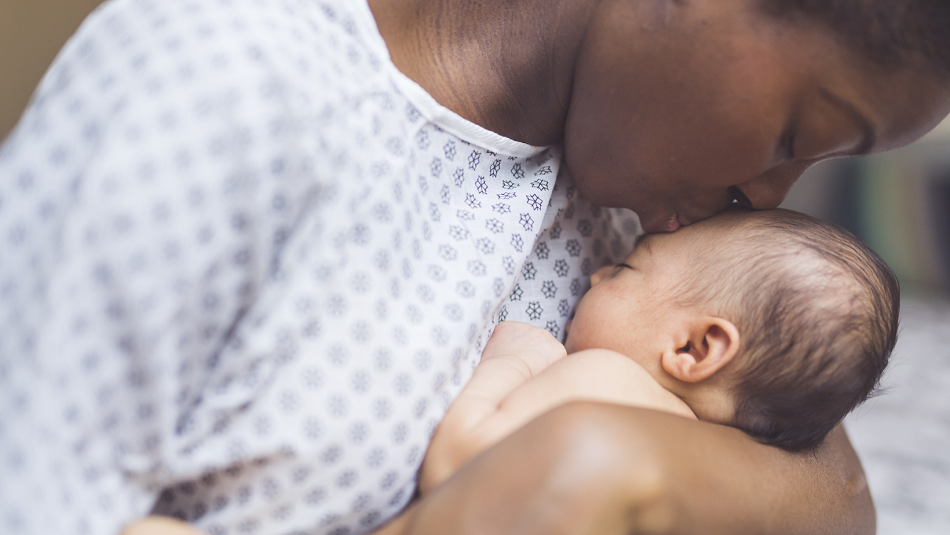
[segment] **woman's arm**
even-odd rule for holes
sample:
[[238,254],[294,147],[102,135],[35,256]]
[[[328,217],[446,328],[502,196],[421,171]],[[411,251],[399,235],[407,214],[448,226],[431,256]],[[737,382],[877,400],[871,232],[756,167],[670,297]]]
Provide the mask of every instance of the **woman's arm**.
[[587,403],[572,403],[545,414],[479,456],[383,530],[384,535],[446,533],[627,535],[632,533],[671,534],[873,534],[875,529],[874,509],[861,466],[842,428],[836,429],[818,451],[808,454],[794,454],[756,443],[737,430],[649,410]]

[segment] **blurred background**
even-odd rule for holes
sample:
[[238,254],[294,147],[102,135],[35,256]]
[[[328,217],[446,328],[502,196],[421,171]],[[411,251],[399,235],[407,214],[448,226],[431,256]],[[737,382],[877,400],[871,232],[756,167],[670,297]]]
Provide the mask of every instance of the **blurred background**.
[[[849,431],[863,461],[878,509],[880,535],[945,535],[950,533],[950,121],[946,121],[933,132],[911,146],[881,155],[824,162],[811,169],[796,185],[783,206],[838,223],[848,229],[879,253],[898,274],[904,294],[901,337],[884,381],[885,393],[865,404],[847,419]],[[46,68],[70,35],[101,0],[0,0],[0,141],[13,128]]]
[[934,131],[910,146],[886,153],[863,157],[826,161],[810,169],[793,188],[782,207],[801,211],[838,223],[854,233],[885,259],[899,277],[903,291],[910,296],[950,297],[950,121],[944,121]]

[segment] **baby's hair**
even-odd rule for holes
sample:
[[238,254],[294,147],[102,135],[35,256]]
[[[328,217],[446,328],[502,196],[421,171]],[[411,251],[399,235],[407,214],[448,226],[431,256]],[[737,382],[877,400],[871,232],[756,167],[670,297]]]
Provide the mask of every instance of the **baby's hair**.
[[897,279],[883,260],[855,237],[839,226],[795,212],[775,210],[766,212],[738,212],[719,221],[729,226],[730,246],[716,249],[685,285],[679,300],[712,303],[715,312],[734,322],[740,333],[740,351],[723,372],[731,373],[732,392],[737,405],[733,424],[761,442],[795,451],[817,447],[846,414],[874,393],[896,342],[899,310],[899,289]]
[[892,68],[907,64],[909,59],[916,57],[924,59],[932,68],[946,76],[950,76],[950,2],[942,0],[759,0],[761,6],[765,12],[785,21],[798,15],[823,23],[833,31],[845,44],[879,65]]

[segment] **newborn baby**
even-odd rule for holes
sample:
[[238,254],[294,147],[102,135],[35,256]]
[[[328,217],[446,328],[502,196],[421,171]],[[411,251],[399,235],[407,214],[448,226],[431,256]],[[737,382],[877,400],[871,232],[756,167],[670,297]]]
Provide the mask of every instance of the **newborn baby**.
[[423,493],[454,473],[466,461],[546,411],[570,401],[596,401],[652,408],[738,428],[762,442],[795,451],[816,447],[850,410],[873,394],[896,341],[900,294],[894,274],[877,255],[841,227],[784,209],[762,212],[733,210],[673,233],[644,236],[624,263],[598,270],[591,278],[592,288],[579,303],[564,346],[546,331],[526,324],[506,322],[498,324],[470,381],[450,407],[433,438],[420,474],[420,488]]

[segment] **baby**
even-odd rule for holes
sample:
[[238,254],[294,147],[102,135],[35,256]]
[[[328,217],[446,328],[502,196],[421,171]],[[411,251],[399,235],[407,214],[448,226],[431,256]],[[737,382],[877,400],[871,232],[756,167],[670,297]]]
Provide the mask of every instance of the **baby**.
[[624,263],[598,270],[591,278],[592,287],[579,303],[564,346],[545,330],[508,321],[497,326],[472,377],[448,411],[433,438],[420,474],[420,489],[423,493],[454,473],[466,461],[546,411],[570,401],[597,401],[658,409],[738,428],[760,441],[793,451],[815,448],[849,411],[873,393],[896,341],[900,294],[894,274],[877,255],[841,227],[784,209],[765,212],[733,210],[673,233],[644,236]]
[[[598,270],[591,278],[592,287],[579,304],[564,346],[544,330],[523,323],[505,322],[498,324],[469,383],[450,407],[433,438],[419,477],[422,494],[453,474],[465,462],[546,411],[570,401],[595,401],[651,408],[737,427],[763,442],[792,450],[813,449],[848,412],[872,393],[896,341],[899,304],[898,284],[885,262],[851,235],[834,225],[798,213],[781,210],[762,212],[734,210],[671,233],[645,236],[624,263]],[[129,525],[122,535],[199,534],[184,523],[154,517]]]

